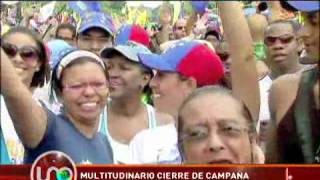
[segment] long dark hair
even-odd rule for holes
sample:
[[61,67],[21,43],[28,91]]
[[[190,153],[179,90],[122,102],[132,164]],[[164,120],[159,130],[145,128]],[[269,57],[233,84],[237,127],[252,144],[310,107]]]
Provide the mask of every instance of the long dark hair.
[[49,70],[48,57],[46,49],[44,44],[37,33],[34,32],[25,27],[19,26],[18,27],[14,27],[12,28],[2,36],[2,39],[6,39],[7,38],[11,35],[14,34],[19,33],[27,35],[33,39],[36,43],[36,45],[39,51],[39,61],[41,62],[40,69],[40,70],[34,73],[30,86],[31,87],[42,87],[47,80],[48,82],[49,76]]

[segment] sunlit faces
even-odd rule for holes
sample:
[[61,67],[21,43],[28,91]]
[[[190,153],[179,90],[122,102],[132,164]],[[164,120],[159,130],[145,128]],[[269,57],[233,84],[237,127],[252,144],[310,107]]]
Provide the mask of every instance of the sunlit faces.
[[243,116],[241,104],[232,97],[228,95],[214,93],[216,94],[203,94],[193,99],[187,103],[179,114],[181,129],[180,137],[184,156],[186,163],[214,164],[225,163],[252,163],[252,148],[251,141],[249,137],[248,120]]
[[186,81],[181,78],[178,73],[173,72],[169,72],[157,71],[155,75],[150,82],[150,86],[152,90],[153,94],[153,101],[156,108],[157,109],[162,112],[168,113],[175,117],[177,115],[178,109],[185,98],[190,94],[193,89],[192,89],[187,85]]
[[138,94],[142,93],[143,88],[149,83],[151,76],[142,72],[142,70],[139,64],[135,62],[133,62],[127,59],[123,56],[119,54],[120,55],[115,55],[105,61],[107,65],[107,67],[110,77],[110,96],[112,99],[117,98],[125,98],[132,95],[133,94]]
[[290,23],[282,22],[278,22],[280,23],[271,24],[267,29],[265,35],[265,40],[264,40],[267,48],[267,52],[268,60],[270,65],[276,68],[284,69],[288,69],[293,66],[291,65],[297,63],[297,60],[299,56],[298,52],[298,50],[299,52],[297,39],[292,26]]
[[112,37],[105,31],[99,28],[92,28],[83,33],[78,36],[78,47],[81,49],[90,51],[98,55],[99,55],[101,49],[105,47],[112,47]]
[[62,98],[64,106],[68,115],[74,119],[82,121],[82,123],[88,124],[97,123],[98,118],[104,107],[106,103],[106,99],[108,94],[108,81],[102,67],[97,64],[93,62],[82,62],[84,63],[75,64],[65,69],[62,74]]
[[317,13],[302,13],[303,16],[305,20],[305,23],[300,33],[304,43],[306,52],[308,57],[309,58],[316,62],[319,62],[319,47],[320,49],[319,42],[319,23],[320,21],[319,12],[315,12]]
[[[32,37],[28,35],[23,33],[18,32],[8,36],[5,40],[3,41],[7,43],[8,47],[3,47],[5,52],[7,53],[9,57],[12,61],[16,71],[19,76],[24,83],[28,86],[30,86],[34,73],[40,70],[41,63],[39,60],[39,49],[36,43],[32,38]],[[15,53],[12,51],[16,51]]]

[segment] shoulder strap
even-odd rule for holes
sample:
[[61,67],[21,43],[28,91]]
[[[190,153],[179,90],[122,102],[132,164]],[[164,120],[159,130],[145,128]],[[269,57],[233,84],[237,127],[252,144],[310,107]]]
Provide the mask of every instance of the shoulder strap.
[[151,105],[147,104],[146,105],[148,116],[149,129],[152,129],[156,127],[157,125],[157,123],[155,114],[155,110],[154,109]]
[[312,133],[310,112],[310,102],[312,101],[311,97],[312,89],[313,91],[313,86],[315,83],[317,79],[317,73],[318,69],[314,69],[303,72],[303,73],[300,81],[298,93],[297,100],[295,104],[294,111],[295,123],[297,130],[298,137],[300,141],[303,154],[304,155],[305,163],[313,163],[314,161],[314,153],[313,146]]

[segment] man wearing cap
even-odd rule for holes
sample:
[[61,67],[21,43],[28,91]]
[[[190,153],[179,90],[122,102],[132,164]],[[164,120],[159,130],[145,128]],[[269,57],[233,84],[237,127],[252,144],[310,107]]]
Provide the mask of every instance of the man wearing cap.
[[110,47],[113,45],[113,35],[115,30],[114,27],[111,17],[102,12],[93,12],[93,11],[85,14],[80,25],[78,29],[77,36],[77,44],[80,49],[86,50],[99,54],[99,53],[102,48],[107,46]]
[[[320,126],[319,79],[319,65],[315,67],[298,74],[293,74],[281,76],[273,82],[270,93],[270,109],[273,122],[272,127],[272,132],[270,135],[270,142],[267,148],[266,161],[273,163],[320,163]],[[291,1],[281,2],[284,8],[302,11],[302,15],[305,20],[305,24],[301,31],[302,38],[304,42],[308,58],[312,59],[319,63],[319,6],[319,1]]]

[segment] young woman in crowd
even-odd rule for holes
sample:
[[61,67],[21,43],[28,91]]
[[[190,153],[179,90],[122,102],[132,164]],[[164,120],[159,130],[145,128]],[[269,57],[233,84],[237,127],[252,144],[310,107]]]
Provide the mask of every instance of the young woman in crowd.
[[[155,97],[154,102],[157,109],[161,111],[170,113],[178,120],[178,110],[185,99],[197,88],[209,85],[218,84],[223,76],[222,65],[220,59],[217,60],[216,54],[204,47],[192,49],[192,42],[178,42],[168,49],[159,57],[147,55],[138,55],[145,65],[157,70],[157,73],[150,83]],[[236,59],[231,63],[232,89],[233,95],[247,107],[254,124],[257,120],[259,111],[259,92],[257,74],[255,66],[255,59],[252,47],[252,41],[247,23],[238,2],[218,2],[219,6],[221,17],[227,40],[230,46],[230,54],[232,59]],[[154,130],[150,130],[139,133],[131,143],[131,147],[136,163],[179,163],[177,140],[176,124],[160,127]],[[255,139],[253,138],[245,151],[251,151],[255,154],[259,154],[263,157],[261,151],[255,143]],[[253,163],[252,159],[246,159],[247,160],[240,163]],[[180,62],[181,58],[185,60],[185,64]],[[230,104],[223,104],[226,109]],[[237,18],[237,24],[232,20]],[[155,141],[156,136],[160,138]],[[233,29],[237,29],[236,33]],[[202,161],[197,162],[206,163]]]
[[132,160],[128,145],[132,138],[139,132],[144,129],[153,129],[158,126],[173,121],[173,118],[169,115],[156,112],[154,108],[148,104],[146,104],[141,101],[141,97],[144,91],[148,88],[148,84],[152,76],[152,70],[141,64],[138,58],[138,53],[151,53],[147,48],[140,44],[132,41],[127,41],[126,43],[118,45],[112,48],[106,48],[101,51],[101,57],[105,58],[108,71],[110,75],[110,100],[105,111],[103,112],[102,123],[99,131],[106,134],[111,144],[114,155],[115,163],[122,164],[132,163]]
[[[1,49],[5,52],[12,62],[14,72],[21,83],[26,88],[30,95],[31,95],[36,87],[42,87],[48,77],[49,71],[48,60],[44,45],[35,33],[24,27],[16,27],[11,29],[1,37]],[[3,146],[1,146],[1,164],[21,164],[23,161],[24,149],[22,144],[14,128],[13,122],[8,112],[8,108],[11,108],[4,100],[2,96],[3,92],[1,92],[1,126],[2,132],[1,143],[3,143]],[[2,66],[1,70],[5,68]],[[2,88],[4,85],[2,83]]]
[[[62,151],[71,157],[75,163],[109,164],[113,163],[112,152],[110,145],[107,138],[98,132],[99,118],[101,113],[105,106],[108,93],[109,78],[103,61],[96,55],[90,52],[71,48],[62,52],[60,61],[53,70],[51,83],[54,91],[58,96],[63,106],[63,112],[57,115],[48,110],[45,105],[33,99],[31,91],[21,80],[18,74],[22,72],[26,69],[22,64],[16,68],[13,65],[16,58],[20,59],[21,55],[25,50],[21,47],[18,48],[19,55],[12,56],[8,50],[2,47],[1,50],[1,69],[2,87],[1,91],[16,131],[26,151],[25,156],[25,163],[31,163],[40,155],[45,152],[52,150]],[[37,67],[41,67],[41,61],[30,60],[25,62],[31,64],[28,66],[34,68],[27,73],[37,71]],[[40,56],[37,49],[35,49],[35,57]],[[15,34],[14,39],[18,39]],[[30,77],[26,82],[30,82]],[[32,46],[36,47],[36,43]],[[24,38],[28,39],[28,36]]]

